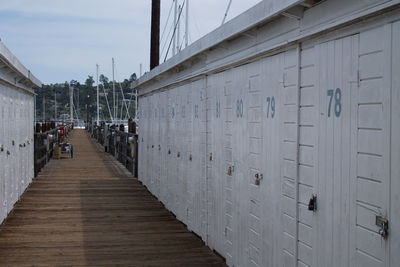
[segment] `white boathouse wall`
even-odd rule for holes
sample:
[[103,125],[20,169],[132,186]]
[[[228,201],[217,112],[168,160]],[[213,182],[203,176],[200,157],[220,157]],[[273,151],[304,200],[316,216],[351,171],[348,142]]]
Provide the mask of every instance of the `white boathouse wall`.
[[15,57],[0,41],[0,223],[2,223],[12,209],[32,180],[34,176],[34,96],[33,88],[42,86],[40,81],[35,78]]
[[[310,1],[294,1],[279,12],[261,20],[253,14],[276,2],[264,1],[226,26],[218,29],[140,79],[134,86],[140,92],[139,159],[139,178],[158,199],[209,246],[223,256],[229,266],[396,266],[400,261],[400,90],[400,7],[398,1],[327,1],[312,6]],[[377,216],[389,220],[388,237],[381,236],[376,222]],[[233,30],[231,35],[215,44],[210,41],[227,29]],[[253,27],[237,27],[244,30],[234,31],[231,26],[243,22],[249,24],[255,20]],[[307,206],[314,194],[317,200],[317,209],[311,212]]]

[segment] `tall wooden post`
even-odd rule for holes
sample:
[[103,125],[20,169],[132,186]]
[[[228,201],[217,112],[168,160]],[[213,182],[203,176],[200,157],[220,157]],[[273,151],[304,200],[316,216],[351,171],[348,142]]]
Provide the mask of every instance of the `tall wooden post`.
[[160,26],[160,0],[152,0],[152,12],[151,33],[151,38],[150,59],[150,69],[152,69],[159,65],[159,58]]

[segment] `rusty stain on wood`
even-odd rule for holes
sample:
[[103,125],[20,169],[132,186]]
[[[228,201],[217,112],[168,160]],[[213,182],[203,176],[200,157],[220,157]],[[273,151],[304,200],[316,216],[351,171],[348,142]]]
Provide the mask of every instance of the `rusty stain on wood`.
[[84,130],[75,130],[70,137],[76,151],[73,159],[53,160],[43,170],[30,186],[0,229],[0,265],[5,266],[88,266],[114,265],[141,266],[225,266],[223,259],[214,254],[199,238],[189,231],[158,201],[119,163],[110,155],[102,152],[101,147],[94,143]]

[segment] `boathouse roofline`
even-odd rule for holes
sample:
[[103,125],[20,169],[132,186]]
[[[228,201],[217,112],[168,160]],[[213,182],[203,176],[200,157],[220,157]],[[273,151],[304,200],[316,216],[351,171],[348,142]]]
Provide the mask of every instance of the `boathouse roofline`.
[[207,34],[187,47],[152,70],[144,74],[131,84],[131,88],[139,91],[139,95],[144,95],[190,80],[196,80],[202,76],[222,71],[238,65],[253,61],[260,57],[264,57],[283,49],[289,48],[297,43],[350,23],[355,23],[369,16],[394,7],[399,4],[400,0],[393,0],[385,1],[381,0],[367,1],[358,0],[349,2],[345,0],[264,0],[246,11]]
[[0,69],[7,69],[7,71],[2,71],[0,74],[0,80],[14,86],[24,89],[28,91],[32,91],[31,88],[37,88],[42,86],[42,82],[31,73],[16,57],[5,45],[4,43],[0,41]]

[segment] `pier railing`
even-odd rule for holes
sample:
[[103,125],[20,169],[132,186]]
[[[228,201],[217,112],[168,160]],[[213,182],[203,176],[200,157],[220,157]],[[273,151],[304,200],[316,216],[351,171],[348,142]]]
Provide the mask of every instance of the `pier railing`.
[[58,125],[57,127],[55,122],[46,122],[44,123],[38,123],[35,125],[34,142],[34,172],[35,178],[40,171],[50,160],[53,156],[54,148],[54,144],[61,142],[62,137],[68,137],[69,133],[73,128],[73,124]]
[[138,136],[136,133],[136,124],[130,120],[128,123],[128,131],[126,131],[125,126],[122,124],[118,126],[116,125],[106,125],[104,122],[100,125],[92,124],[87,128],[93,138],[100,144],[104,147],[104,151],[112,155],[120,162],[137,178],[138,172]]

